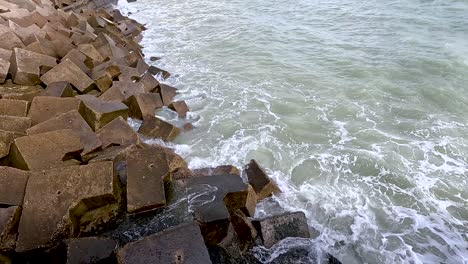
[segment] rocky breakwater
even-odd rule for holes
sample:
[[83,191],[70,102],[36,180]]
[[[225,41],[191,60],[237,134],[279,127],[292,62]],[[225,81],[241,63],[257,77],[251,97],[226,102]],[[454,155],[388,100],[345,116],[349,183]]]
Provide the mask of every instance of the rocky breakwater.
[[[171,140],[190,125],[180,128],[154,116],[156,110],[167,106],[184,118],[188,108],[184,101],[173,101],[178,89],[157,81],[169,77],[170,73],[146,63],[138,43],[145,26],[108,7],[111,1],[17,0],[0,0],[0,259],[0,263],[260,263],[250,250],[254,246],[271,247],[286,237],[310,237],[304,213],[288,213],[261,219],[254,218],[257,202],[281,191],[254,160],[241,172],[232,166],[191,170],[180,156],[165,146],[144,144],[144,137]],[[128,117],[143,120],[139,131],[134,131],[127,122]],[[289,256],[276,263],[293,263],[297,256]],[[333,262],[337,260],[327,255],[323,259]]]

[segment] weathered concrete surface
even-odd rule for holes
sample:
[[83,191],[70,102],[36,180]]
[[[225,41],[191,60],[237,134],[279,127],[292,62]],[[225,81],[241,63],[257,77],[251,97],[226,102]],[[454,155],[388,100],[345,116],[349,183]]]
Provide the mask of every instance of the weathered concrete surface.
[[[16,229],[21,213],[21,207],[17,206],[12,206],[8,207],[0,207],[0,252],[3,251],[15,249],[14,248],[16,242],[17,234]],[[0,263],[3,263],[1,259],[0,257]]]
[[26,134],[12,131],[8,131],[0,130],[0,158],[6,157],[9,153],[11,148],[11,146],[14,142],[14,139],[25,135]]
[[118,101],[109,101],[109,102],[101,100],[93,96],[87,95],[78,96],[82,101],[79,108],[80,113],[94,131],[99,129],[111,121],[120,116],[126,120],[128,116],[128,107],[124,104]]
[[21,133],[25,133],[26,129],[28,129],[31,125],[31,119],[27,117],[9,116],[4,115],[0,115],[0,130],[8,131],[12,131]]
[[23,49],[19,48],[14,48],[13,51],[10,69],[13,78],[13,82],[17,84],[26,85],[35,85],[41,82],[39,78],[41,72],[41,68],[45,67],[50,69],[57,65],[56,58],[38,53]]
[[210,259],[206,248],[203,242],[203,238],[200,233],[200,230],[196,223],[190,223],[177,226],[154,235],[149,236],[135,242],[130,243],[117,251],[118,264],[132,264],[163,263],[210,264],[212,263]]
[[273,180],[268,177],[264,170],[260,167],[256,161],[252,159],[248,165],[246,166],[244,170],[248,178],[249,183],[251,184],[257,194],[259,201],[274,194],[281,192],[281,191]]
[[165,106],[169,106],[171,103],[173,98],[175,97],[177,89],[168,85],[164,84],[160,84],[158,89],[157,89],[161,96],[163,103]]
[[145,116],[142,124],[138,131],[138,133],[148,137],[160,138],[166,141],[171,141],[180,133],[180,129],[179,129],[171,124],[160,119],[152,115]]
[[87,165],[65,167],[42,171],[34,172],[27,184],[23,210],[19,225],[19,234],[16,247],[17,252],[22,252],[50,245],[59,239],[68,237],[80,222],[80,218],[89,211],[112,203],[116,201],[117,191],[115,187],[115,181],[112,162],[101,162]]
[[133,130],[127,122],[120,116],[119,116],[103,127],[96,132],[97,137],[99,138],[102,143],[102,148],[107,148],[108,146],[115,145],[124,146],[134,144],[138,142],[138,136]]
[[113,239],[102,237],[86,237],[82,238],[74,238],[66,240],[66,252],[67,264],[99,263],[106,261],[112,262],[114,253],[113,251],[117,248],[117,243]]
[[24,117],[27,115],[28,111],[28,102],[23,100],[22,100],[1,99],[0,100],[0,115],[15,116]]
[[78,110],[81,101],[77,98],[67,98],[48,96],[36,96],[33,100],[28,115],[31,119],[31,123],[33,126],[40,123],[55,117],[73,110]]
[[71,85],[66,81],[60,81],[58,82],[50,83],[46,88],[41,95],[45,96],[66,97],[73,97],[78,94],[73,90],[73,89]]
[[254,226],[256,227],[262,238],[265,247],[269,248],[283,239],[290,237],[295,237],[310,238],[310,234],[309,229],[305,215],[303,212],[295,212],[293,213],[286,213],[265,218],[253,221]]
[[164,179],[168,179],[170,176],[170,172],[168,163],[166,153],[158,148],[146,148],[144,149],[136,149],[130,152],[127,159],[127,211],[133,213],[152,209],[166,205],[166,203],[164,184]]
[[77,110],[72,110],[45,121],[27,129],[27,134],[31,135],[53,131],[66,129],[70,129],[78,133],[81,142],[84,148],[81,155],[84,155],[93,151],[100,147],[101,147],[102,143],[96,134],[92,130],[86,122],[82,117]]
[[10,81],[12,80],[8,80],[1,86],[0,87],[0,98],[6,99],[23,100],[30,102],[31,102],[34,97],[41,94],[43,90],[40,86],[26,86],[14,84]]
[[186,117],[186,114],[189,110],[188,106],[186,105],[185,101],[178,101],[176,102],[172,102],[168,107],[173,110],[177,112],[178,116],[184,118]]
[[79,134],[72,130],[68,129],[60,130],[37,134],[16,138],[13,145],[11,147],[11,152],[9,157],[11,165],[14,167],[26,170],[38,170],[64,166],[64,161],[70,156],[79,154],[83,149],[83,144],[81,143]]
[[86,92],[90,90],[94,85],[93,80],[85,73],[74,63],[70,59],[66,59],[56,66],[41,77],[41,81],[48,85],[49,84],[60,81],[66,81],[72,84],[75,88],[81,92]]
[[135,118],[142,120],[144,116],[150,115],[154,115],[156,109],[164,107],[160,95],[157,93],[141,93],[137,95],[133,95],[123,102],[129,107],[129,116]]
[[15,168],[9,167],[0,166],[0,205],[9,205],[22,206],[26,184],[30,175],[29,171],[20,170]]

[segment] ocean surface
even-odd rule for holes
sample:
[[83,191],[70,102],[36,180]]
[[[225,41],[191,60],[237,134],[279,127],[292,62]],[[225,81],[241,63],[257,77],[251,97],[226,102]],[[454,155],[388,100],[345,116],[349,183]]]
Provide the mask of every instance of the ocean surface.
[[[146,56],[161,56],[161,60],[150,63],[168,70],[174,75],[165,82],[180,89],[179,99],[186,100],[191,110],[189,117],[196,128],[178,137],[172,146],[187,160],[192,168],[230,164],[241,167],[253,158],[257,159],[279,183],[284,193],[259,205],[257,214],[261,216],[282,210],[305,211],[314,235],[310,241],[290,240],[271,250],[257,248],[258,255],[267,263],[289,247],[309,245],[314,250],[330,252],[344,263],[468,263],[468,0],[462,0],[268,0],[139,0],[132,4],[121,0],[119,4],[124,13],[131,12],[131,17],[148,25],[142,43]],[[172,122],[182,124],[168,109],[156,114]]]

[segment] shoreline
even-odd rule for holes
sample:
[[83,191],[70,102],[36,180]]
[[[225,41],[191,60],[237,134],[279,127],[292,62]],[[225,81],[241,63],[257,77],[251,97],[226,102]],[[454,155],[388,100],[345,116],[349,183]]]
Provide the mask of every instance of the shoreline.
[[[0,85],[0,155],[0,262],[11,263],[94,263],[101,261],[110,263],[261,263],[250,250],[255,246],[274,247],[280,240],[292,237],[310,238],[310,233],[305,216],[302,212],[291,212],[260,219],[254,218],[256,202],[281,191],[254,159],[241,170],[230,165],[191,170],[183,159],[169,148],[144,143],[141,137],[154,138],[170,141],[191,127],[190,123],[177,127],[154,116],[156,109],[167,107],[183,119],[189,110],[184,101],[173,101],[178,89],[159,82],[154,76],[169,78],[169,72],[147,64],[139,44],[145,27],[110,7],[117,2],[111,0],[50,2],[37,0],[2,4],[8,9],[0,15],[3,19],[1,50],[2,65],[0,75],[4,84]],[[333,263],[340,262],[328,254],[311,257],[305,248],[281,255],[271,263],[293,263],[302,257]],[[136,133],[126,121],[128,117],[142,120],[142,125]],[[243,181],[241,173],[246,176],[248,182]]]

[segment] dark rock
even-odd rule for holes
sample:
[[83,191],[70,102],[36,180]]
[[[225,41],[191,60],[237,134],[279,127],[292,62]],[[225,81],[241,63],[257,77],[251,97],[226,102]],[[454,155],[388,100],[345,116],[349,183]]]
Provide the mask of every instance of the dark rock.
[[280,190],[274,181],[268,177],[264,170],[260,167],[256,161],[252,159],[249,163],[244,170],[248,178],[249,183],[251,184],[257,194],[258,200],[261,200],[272,195],[273,194],[281,192]]
[[113,259],[115,258],[114,254],[114,250],[117,246],[117,242],[112,239],[103,237],[86,237],[84,238],[78,238],[68,239],[66,242],[66,246],[67,264],[97,263],[102,263],[106,261],[110,263],[114,262]]
[[150,61],[156,61],[161,59],[161,57],[153,56],[151,56],[150,59]]
[[200,230],[196,223],[190,223],[177,226],[166,230],[160,233],[146,237],[141,240],[127,244],[117,252],[117,257],[120,264],[130,263],[134,264],[143,263],[166,263],[207,264],[211,263],[207,250],[203,242],[203,238],[200,233]]
[[13,144],[15,139],[19,137],[25,136],[25,134],[17,132],[0,130],[0,159],[5,157],[9,155],[11,147]]
[[289,237],[293,237],[310,238],[310,234],[309,229],[305,215],[303,212],[299,212],[289,213],[290,212],[279,215],[273,216],[252,221],[255,227],[256,227],[262,238],[264,246],[268,248],[272,247],[275,244],[284,239]]
[[240,177],[240,173],[238,169],[235,166],[231,165],[222,165],[212,168],[207,168],[195,169],[193,170],[194,176],[200,177],[201,176],[221,175],[229,174],[236,175]]

